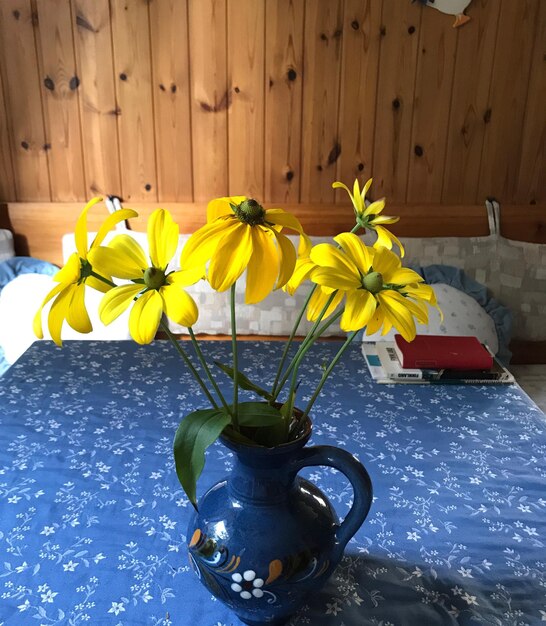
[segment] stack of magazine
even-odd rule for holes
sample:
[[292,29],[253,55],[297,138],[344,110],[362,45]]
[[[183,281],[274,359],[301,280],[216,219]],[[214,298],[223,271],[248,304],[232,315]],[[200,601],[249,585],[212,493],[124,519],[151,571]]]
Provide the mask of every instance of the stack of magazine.
[[486,369],[471,369],[459,366],[455,369],[447,367],[402,367],[403,355],[395,341],[379,341],[377,342],[362,342],[362,351],[372,378],[378,383],[429,384],[506,384],[514,382],[514,377],[506,368],[495,359],[491,351],[486,345],[482,344],[487,351],[491,358],[491,366]]

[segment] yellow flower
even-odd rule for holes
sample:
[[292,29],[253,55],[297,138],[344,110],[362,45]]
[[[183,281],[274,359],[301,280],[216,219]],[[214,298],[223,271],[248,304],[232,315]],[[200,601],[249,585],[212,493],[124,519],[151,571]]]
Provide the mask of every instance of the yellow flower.
[[436,301],[434,293],[430,286],[422,284],[423,278],[411,269],[402,267],[400,260],[394,253],[384,247],[373,248],[365,246],[355,234],[343,233],[334,238],[341,249],[329,244],[319,244],[311,250],[311,259],[318,267],[311,273],[311,280],[322,286],[326,290],[332,292],[336,290],[346,296],[345,308],[340,323],[341,329],[347,332],[361,329],[367,326],[367,334],[371,334],[383,327],[383,335],[394,326],[406,340],[411,341],[415,337],[416,331],[414,317],[421,323],[426,324],[428,320],[427,302],[436,307]]
[[[311,277],[312,272],[318,267],[311,259],[310,255],[312,248],[310,240],[306,240],[300,246],[300,254],[297,259],[294,271],[290,279],[282,289],[292,296],[302,283]],[[309,301],[307,308],[307,316],[308,320],[315,321],[326,304],[331,295],[331,290],[325,288],[316,284],[316,288]],[[325,318],[332,314],[343,298],[343,292],[337,292],[323,316]]]
[[393,243],[399,247],[402,258],[405,253],[403,246],[396,236],[382,225],[395,223],[399,221],[399,217],[380,215],[385,206],[385,198],[376,201],[371,203],[366,207],[365,202],[366,195],[372,183],[372,179],[368,180],[361,192],[360,189],[358,179],[354,180],[353,194],[344,183],[338,182],[332,184],[332,188],[343,188],[348,194],[351,199],[355,212],[357,223],[363,228],[375,231],[377,235],[377,240],[374,245],[381,246],[391,249]]
[[[64,320],[76,331],[82,333],[88,333],[92,331],[92,326],[85,305],[85,284],[103,293],[112,287],[97,277],[94,265],[94,254],[102,242],[107,233],[118,223],[132,217],[136,217],[138,213],[129,209],[122,209],[111,214],[101,226],[88,251],[87,213],[90,208],[103,199],[97,196],[86,205],[78,219],[75,229],[75,238],[76,252],[71,255],[63,268],[54,276],[53,280],[58,283],[47,295],[34,318],[33,329],[36,336],[43,339],[42,316],[43,307],[55,297],[48,316],[48,327],[52,338],[58,346],[62,346],[61,333]],[[110,275],[102,273],[107,282],[111,280]]]
[[296,252],[290,240],[280,232],[284,228],[288,228],[300,234],[300,246],[308,240],[299,221],[292,215],[281,209],[264,210],[257,201],[241,196],[235,196],[216,199],[209,203],[207,211],[207,224],[193,234],[184,247],[181,258],[181,266],[186,267],[202,266],[210,261],[208,272],[208,281],[215,290],[220,292],[229,289],[247,268],[247,277],[245,303],[250,304],[260,302],[273,290],[286,284],[293,273],[296,261]]
[[104,324],[109,324],[121,314],[136,300],[131,310],[129,318],[129,329],[132,337],[138,344],[146,344],[152,341],[156,333],[163,313],[174,322],[187,327],[193,326],[198,319],[198,311],[194,299],[182,288],[197,282],[204,274],[204,267],[195,267],[190,270],[181,270],[167,273],[167,267],[174,255],[178,244],[179,228],[167,210],[157,209],[150,217],[148,223],[148,240],[151,265],[147,260],[144,252],[139,244],[129,235],[120,235],[113,238],[108,247],[102,247],[97,250],[94,257],[95,262],[100,269],[118,278],[131,280],[132,283],[115,287],[106,293],[99,306],[100,317]]

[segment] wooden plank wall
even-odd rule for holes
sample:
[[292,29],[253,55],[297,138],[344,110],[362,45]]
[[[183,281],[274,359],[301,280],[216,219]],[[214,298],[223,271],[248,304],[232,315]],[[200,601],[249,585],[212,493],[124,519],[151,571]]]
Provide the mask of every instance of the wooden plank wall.
[[453,17],[406,0],[1,0],[0,5],[0,200],[22,202],[74,202],[102,193],[120,194],[126,202],[201,202],[218,195],[247,193],[270,203],[344,203],[343,193],[332,191],[331,181],[375,178],[372,196],[386,195],[391,203],[481,204],[486,196],[496,196],[503,204],[545,204],[546,1],[542,0],[473,0],[466,11],[472,20],[459,29],[452,28]]

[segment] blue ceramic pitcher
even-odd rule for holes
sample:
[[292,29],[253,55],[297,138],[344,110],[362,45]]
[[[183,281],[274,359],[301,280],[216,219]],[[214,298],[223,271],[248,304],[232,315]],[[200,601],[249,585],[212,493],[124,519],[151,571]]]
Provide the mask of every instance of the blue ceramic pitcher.
[[[340,561],[345,546],[366,518],[372,501],[372,485],[366,469],[349,452],[330,446],[304,447],[311,434],[311,426],[309,422],[305,433],[298,440],[272,448],[244,445],[222,437],[223,443],[236,453],[236,462],[231,474],[211,488],[199,502],[199,512],[193,514],[188,530],[190,560],[199,578],[212,594],[231,608],[245,624],[277,626],[284,623],[305,601],[307,595],[321,587]],[[324,494],[314,484],[296,475],[303,467],[321,465],[330,466],[344,473],[351,482],[354,492],[354,504],[342,523]]]

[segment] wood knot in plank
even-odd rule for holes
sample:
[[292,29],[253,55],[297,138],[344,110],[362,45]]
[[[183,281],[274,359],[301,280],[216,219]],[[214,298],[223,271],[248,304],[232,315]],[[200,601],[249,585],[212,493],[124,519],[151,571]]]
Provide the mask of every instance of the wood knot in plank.
[[89,31],[94,33],[98,33],[99,31],[100,30],[94,28],[84,15],[78,14],[76,17],[76,25],[81,28]]
[[76,75],[72,77],[69,82],[69,88],[73,91],[77,89],[79,87],[80,83],[79,77]]
[[415,155],[418,157],[422,157],[424,153],[423,147],[419,145],[415,145],[414,150]]
[[[199,105],[202,110],[209,113],[216,113],[224,111],[228,109],[231,104],[231,91],[229,90],[224,93],[224,94],[219,102],[212,105],[208,103],[203,101],[199,101]],[[235,88],[236,91],[239,88]]]
[[20,11],[16,9],[12,11],[12,14],[15,20],[19,20],[20,18]]
[[48,90],[53,91],[55,90],[55,84],[53,80],[48,76],[46,76],[46,77],[43,82],[44,82],[44,85]]
[[336,142],[330,152],[327,159],[328,165],[331,165],[335,163],[339,157],[341,153],[341,145],[337,142]]
[[490,108],[489,108],[484,112],[483,119],[484,123],[486,124],[490,122],[492,113],[492,109]]

